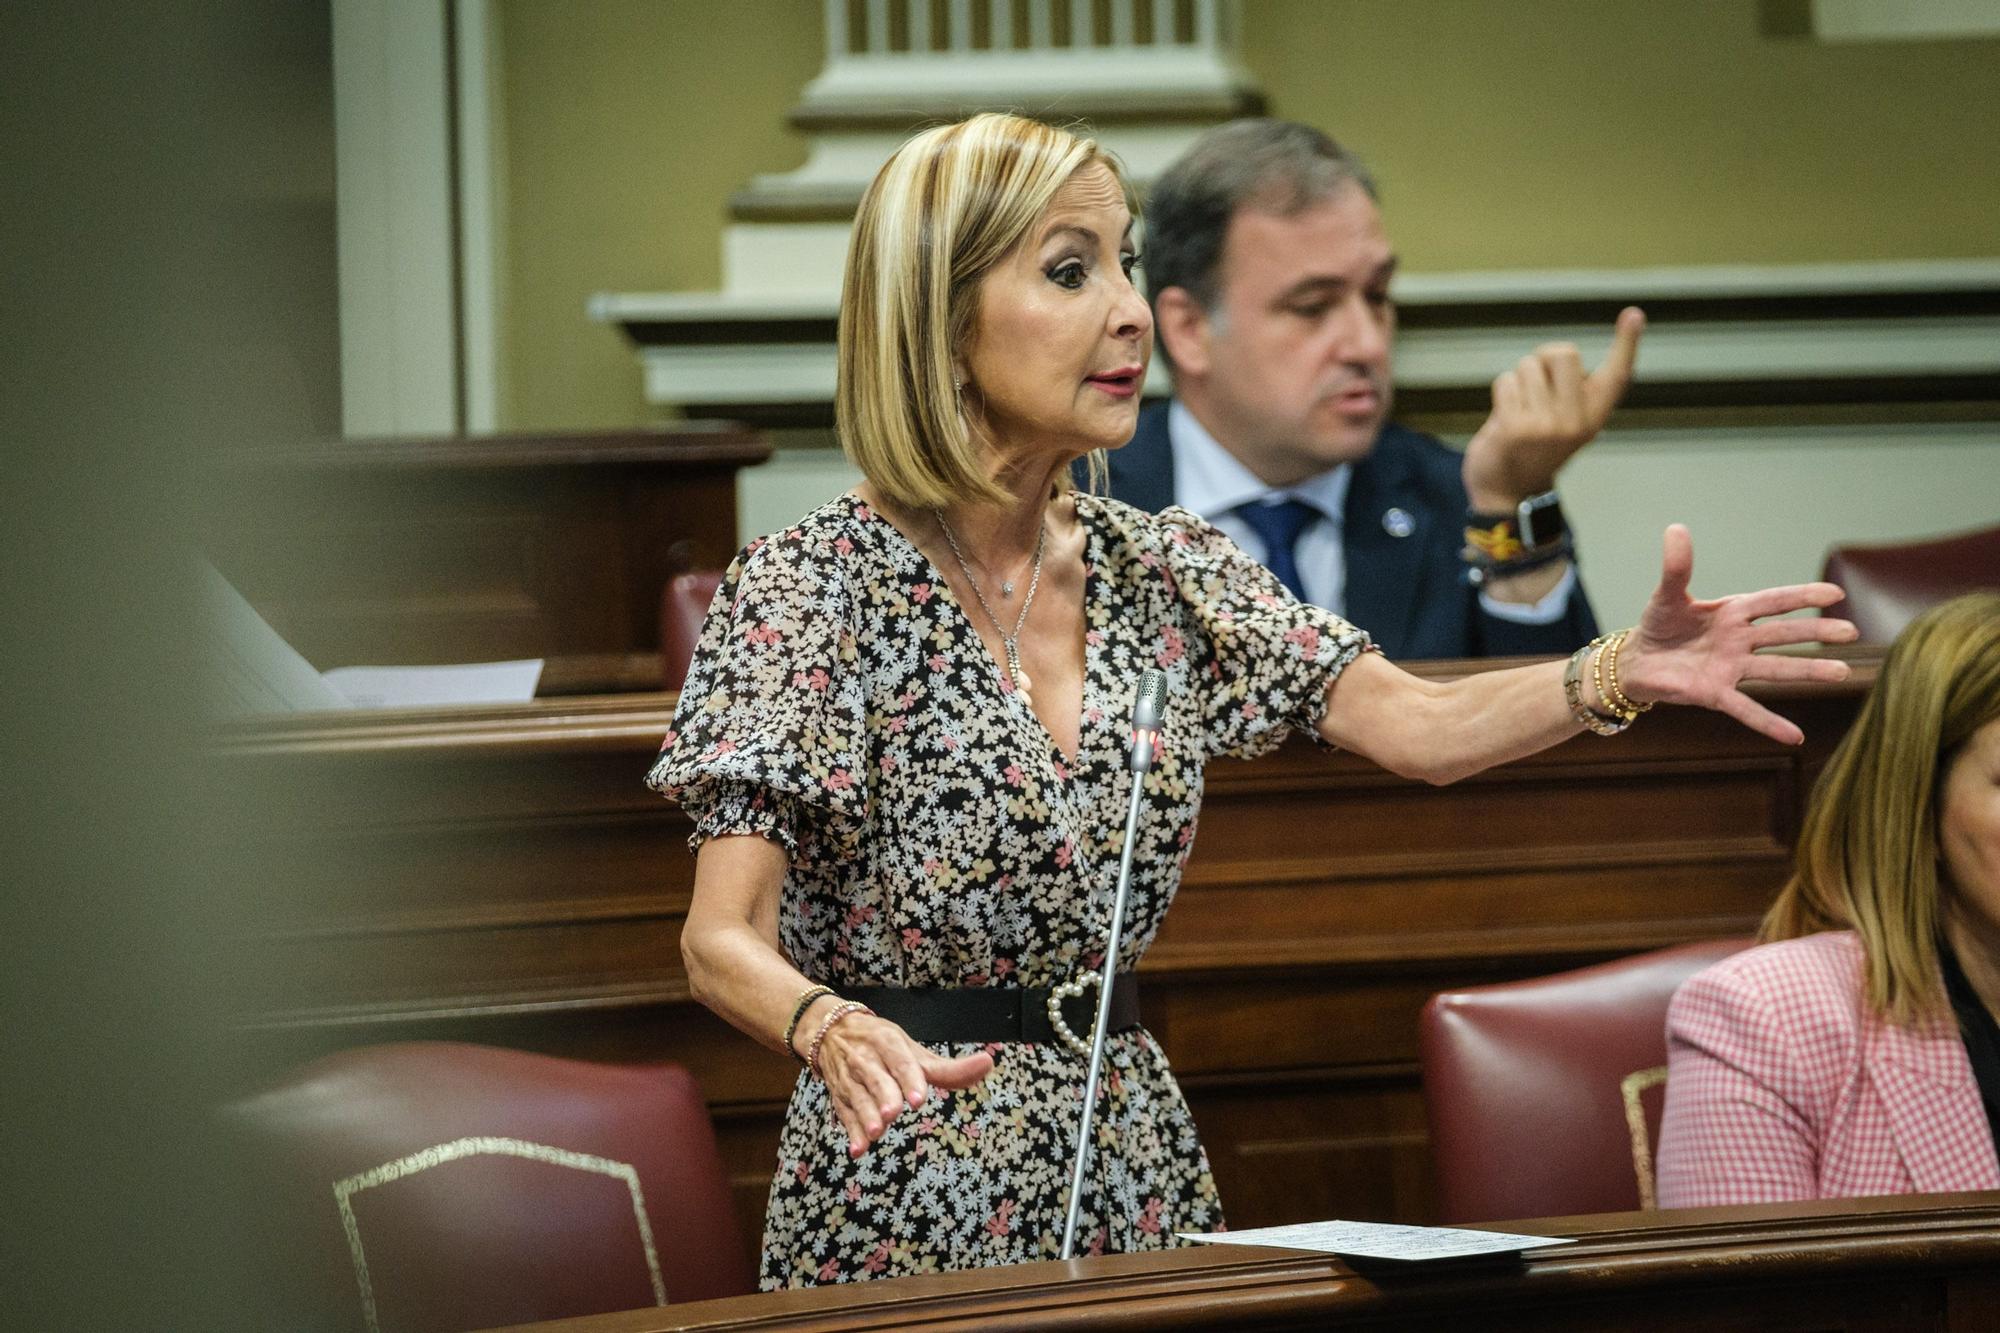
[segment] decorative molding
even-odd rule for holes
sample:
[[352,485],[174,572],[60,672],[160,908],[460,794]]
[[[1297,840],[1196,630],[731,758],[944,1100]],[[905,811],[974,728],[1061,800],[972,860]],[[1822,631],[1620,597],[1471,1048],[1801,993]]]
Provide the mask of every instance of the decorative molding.
[[1227,50],[1188,45],[934,53],[918,59],[904,53],[853,57],[831,64],[810,84],[790,119],[794,126],[805,131],[852,128],[904,128],[927,119],[954,119],[992,106],[1049,107],[1096,121],[1220,120],[1247,113],[1262,104],[1254,83]]
[[1895,41],[1986,40],[2000,35],[2000,0],[1811,0],[1813,35],[1828,44]]
[[1429,274],[1403,273],[1394,280],[1399,305],[1508,304],[1572,300],[1614,302],[1696,298],[1758,300],[1799,296],[1815,298],[1975,293],[2000,296],[2000,258],[1807,264],[1667,266],[1620,269],[1462,271]]
[[[1675,406],[1937,401],[2000,403],[2000,259],[1907,263],[1404,275],[1395,284],[1400,320],[1396,378],[1406,406],[1437,410],[1482,406],[1490,379],[1539,343],[1574,340],[1588,359],[1603,355],[1618,308],[1641,303],[1652,317],[1631,402]],[[828,417],[835,379],[836,302],[832,297],[776,293],[603,294],[591,298],[590,317],[622,326],[642,361],[648,400],[719,416],[752,412],[764,420],[818,422]],[[1169,391],[1164,365],[1156,357],[1147,388],[1152,395]]]
[[[820,425],[827,419],[832,390],[831,333],[852,216],[870,180],[912,131],[984,110],[1011,110],[1060,122],[1088,121],[1141,187],[1155,177],[1206,127],[1262,108],[1262,96],[1235,56],[1241,22],[1239,0],[948,0],[941,8],[934,0],[822,0],[827,58],[789,119],[808,137],[806,161],[794,170],[756,175],[732,199],[724,240],[722,292],[687,294],[691,303],[677,312],[653,298],[601,296],[591,302],[592,318],[626,324],[622,304],[654,302],[655,309],[630,312],[679,352],[645,359],[646,397],[707,414]],[[670,329],[676,322],[749,329],[767,320],[770,304],[802,303],[825,329],[804,340],[764,330],[733,339]],[[723,346],[739,341],[758,345],[754,352]]]

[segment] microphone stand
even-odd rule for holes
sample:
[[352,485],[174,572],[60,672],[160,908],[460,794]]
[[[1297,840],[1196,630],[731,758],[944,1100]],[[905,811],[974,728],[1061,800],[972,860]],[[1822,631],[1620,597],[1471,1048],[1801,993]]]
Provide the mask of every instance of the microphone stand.
[[1074,1257],[1075,1241],[1101,1069],[1103,1061],[1129,887],[1135,835],[1143,795],[1145,775],[1152,770],[1167,691],[1167,678],[1159,669],[1149,668],[1142,675],[1134,699],[1128,768],[1133,777],[1116,888],[1098,992],[1096,1021],[1093,1029],[1060,1256],[1064,1261]]

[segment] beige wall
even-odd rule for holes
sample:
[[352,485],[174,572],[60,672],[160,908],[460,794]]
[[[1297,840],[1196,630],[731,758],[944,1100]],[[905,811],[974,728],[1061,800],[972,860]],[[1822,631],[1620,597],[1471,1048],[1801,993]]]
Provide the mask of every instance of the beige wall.
[[1412,271],[1969,257],[2000,254],[2000,40],[1826,46],[1806,38],[1762,36],[1753,0],[1248,0],[1245,63],[1263,82],[1275,113],[1322,125],[1362,154],[1381,176],[1390,230]]
[[803,142],[785,127],[785,114],[820,65],[822,34],[818,0],[502,0],[497,6],[508,196],[505,223],[502,429],[531,430],[618,426],[647,420],[637,362],[618,329],[588,321],[584,305],[592,292],[607,290],[701,290],[719,284],[720,234],[728,197],[758,171],[786,171],[803,160]]
[[[1743,0],[1245,0],[1245,59],[1278,113],[1325,125],[1366,156],[1382,180],[1389,226],[1410,272],[2000,256],[2000,40],[1828,46],[1760,28],[1767,7]],[[592,291],[714,289],[727,197],[759,171],[785,171],[803,160],[803,143],[783,119],[821,60],[819,0],[500,0],[509,200],[505,425],[517,429],[607,426],[647,420],[636,360],[618,332],[584,318]],[[1572,508],[1590,544],[1590,585],[1607,620],[1631,619],[1657,570],[1653,534],[1670,517],[1695,525],[1703,588],[1811,577],[1829,534],[1878,541],[1992,522],[2000,508],[2000,425],[1940,441],[1757,434],[1732,442],[1612,433],[1565,474]],[[782,525],[850,480],[837,455],[793,452],[745,480],[742,522],[746,535]]]
[[[1364,154],[1383,180],[1390,227],[1410,271],[1963,257],[2000,254],[2000,40],[1829,46],[1760,30],[1761,4],[1732,0],[1245,0],[1244,57],[1278,113],[1324,125]],[[819,0],[499,0],[508,171],[505,424],[516,429],[617,425],[647,419],[636,363],[615,331],[585,319],[583,303],[593,290],[698,290],[716,287],[726,199],[756,172],[789,170],[803,159],[803,142],[783,120],[821,61]]]

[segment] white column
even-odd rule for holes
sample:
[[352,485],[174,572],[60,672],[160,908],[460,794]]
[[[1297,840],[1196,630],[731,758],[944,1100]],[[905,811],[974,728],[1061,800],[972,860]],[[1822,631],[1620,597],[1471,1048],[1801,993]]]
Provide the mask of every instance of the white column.
[[1152,23],[1153,31],[1152,44],[1156,46],[1170,46],[1176,44],[1176,24],[1175,20],[1176,0],[1152,0]]
[[344,433],[353,436],[448,433],[460,430],[447,29],[446,0],[333,0],[332,17],[336,147],[336,213]]
[[988,9],[990,38],[989,49],[1004,51],[1013,49],[1014,41],[1013,6],[1012,0],[989,0]]
[[948,20],[949,46],[953,52],[964,52],[972,49],[973,33],[972,0],[950,0]]
[[1113,45],[1120,47],[1133,47],[1136,43],[1135,0],[1112,0],[1110,17],[1111,27],[1110,40]]
[[843,60],[849,55],[848,0],[824,0],[826,48],[826,60],[830,64]]
[[1219,43],[1220,26],[1218,11],[1218,0],[1194,0],[1195,36],[1195,45],[1208,49],[1215,49]]
[[505,207],[504,100],[494,85],[503,67],[492,0],[456,0],[453,9],[456,64],[460,311],[464,428],[467,433],[491,433],[499,428],[500,405],[504,392],[499,327],[504,313]]

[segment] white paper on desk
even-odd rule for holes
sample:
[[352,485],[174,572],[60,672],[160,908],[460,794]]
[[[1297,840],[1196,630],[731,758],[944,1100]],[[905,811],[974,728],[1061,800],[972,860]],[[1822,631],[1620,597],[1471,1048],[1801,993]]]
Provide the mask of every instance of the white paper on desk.
[[211,705],[221,716],[241,716],[296,711],[347,709],[354,706],[324,680],[319,672],[281,637],[211,563],[199,559],[197,573],[204,624],[203,648],[209,667],[205,684]]
[[1219,1233],[1180,1233],[1182,1239],[1206,1243],[1254,1245],[1317,1251],[1347,1256],[1420,1261],[1519,1251],[1538,1247],[1574,1243],[1569,1238],[1555,1238],[1452,1228],[1438,1228],[1335,1220]]
[[322,673],[326,683],[354,706],[364,708],[419,707],[447,705],[520,703],[533,700],[544,662],[539,659],[487,663],[415,666],[361,666],[337,668]]

